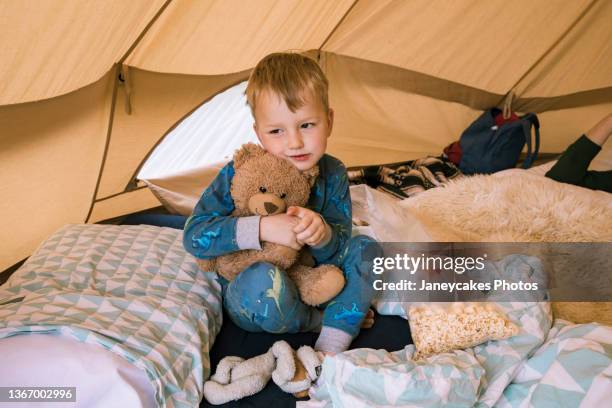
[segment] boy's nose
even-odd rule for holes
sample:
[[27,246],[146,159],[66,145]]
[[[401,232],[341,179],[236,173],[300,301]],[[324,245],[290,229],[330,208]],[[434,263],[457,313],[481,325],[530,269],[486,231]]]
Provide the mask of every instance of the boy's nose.
[[301,134],[298,132],[293,131],[295,132],[290,132],[288,140],[288,147],[291,149],[299,149],[303,147],[304,146]]

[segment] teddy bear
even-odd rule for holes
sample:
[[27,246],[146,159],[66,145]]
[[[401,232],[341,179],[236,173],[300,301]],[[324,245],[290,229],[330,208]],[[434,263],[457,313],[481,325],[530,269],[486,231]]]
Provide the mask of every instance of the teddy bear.
[[[318,166],[302,172],[288,162],[269,153],[255,143],[244,144],[234,155],[233,162],[235,172],[230,189],[235,208],[231,215],[238,216],[249,216],[254,215],[267,216],[284,213],[289,206],[303,206],[307,204],[311,189],[319,172]],[[320,265],[315,267],[311,256],[303,248],[300,252],[290,247],[263,241],[261,250],[243,250],[210,259],[199,259],[198,264],[203,271],[215,271],[230,282],[246,268],[256,262],[267,262],[285,270],[295,284],[304,303],[314,306],[322,304],[336,296],[344,288],[345,281],[342,271],[334,265]]]

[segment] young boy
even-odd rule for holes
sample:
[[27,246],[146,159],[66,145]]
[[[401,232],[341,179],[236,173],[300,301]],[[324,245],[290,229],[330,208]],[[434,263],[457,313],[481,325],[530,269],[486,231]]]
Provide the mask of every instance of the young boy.
[[202,259],[245,249],[261,249],[260,242],[267,241],[299,249],[305,245],[317,264],[335,264],[343,270],[346,282],[344,289],[321,310],[302,304],[295,286],[285,272],[267,263],[259,262],[250,266],[231,282],[219,277],[223,292],[223,304],[230,318],[244,330],[278,333],[321,330],[314,348],[330,355],[346,350],[357,335],[362,324],[366,327],[373,323],[373,314],[369,309],[373,293],[371,260],[382,252],[372,238],[361,236],[351,238],[351,204],[346,169],[340,161],[326,154],[327,140],[331,133],[334,115],[328,104],[328,82],[318,65],[311,59],[295,53],[274,53],[261,60],[251,74],[246,91],[247,101],[255,118],[254,129],[260,142],[268,152],[289,162],[303,172],[318,164],[320,173],[312,189],[307,207],[290,207],[286,213],[272,216],[231,217],[234,205],[230,195],[230,187],[234,171],[232,162],[225,166],[202,195],[184,229],[184,245],[187,251]]

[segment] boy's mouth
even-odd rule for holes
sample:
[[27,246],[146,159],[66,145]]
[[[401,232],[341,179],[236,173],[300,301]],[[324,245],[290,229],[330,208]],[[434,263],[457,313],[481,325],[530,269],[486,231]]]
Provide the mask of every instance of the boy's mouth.
[[304,161],[308,160],[308,158],[312,155],[308,154],[304,154],[300,155],[288,156],[293,160],[300,161]]

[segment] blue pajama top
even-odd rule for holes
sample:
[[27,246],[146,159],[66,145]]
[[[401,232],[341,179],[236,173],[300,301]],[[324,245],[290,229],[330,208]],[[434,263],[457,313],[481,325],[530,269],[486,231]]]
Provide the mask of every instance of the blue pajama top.
[[[232,216],[234,204],[230,194],[230,187],[235,171],[231,160],[219,173],[207,189],[203,193],[194,209],[193,214],[187,219],[184,230],[183,242],[186,250],[197,258],[206,259],[240,250],[236,236],[236,224],[238,217]],[[339,266],[338,257],[351,236],[352,216],[348,179],[346,169],[342,162],[326,153],[319,161],[319,174],[313,187],[306,207],[320,214],[332,229],[331,241],[319,248],[307,247],[317,264],[334,264]]]

